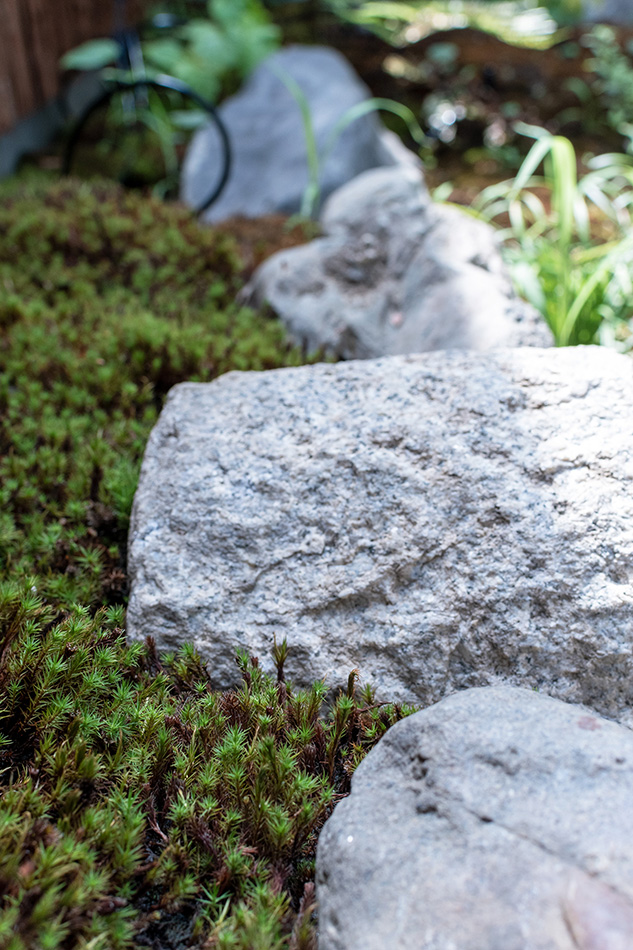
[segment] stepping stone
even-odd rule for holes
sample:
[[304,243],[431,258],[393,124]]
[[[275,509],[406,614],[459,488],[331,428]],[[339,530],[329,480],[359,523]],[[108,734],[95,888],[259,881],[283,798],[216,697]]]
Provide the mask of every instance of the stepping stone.
[[394,725],[353,775],[351,795],[337,805],[318,841],[316,882],[319,908],[319,950],[629,950],[633,941],[633,732],[577,706],[563,703],[533,692],[509,687],[464,690]]
[[345,682],[352,667],[377,687],[379,698],[428,704],[455,690],[503,682],[532,687],[630,722],[633,693],[633,367],[630,358],[598,346],[543,350],[528,348],[480,353],[453,351],[251,373],[231,373],[208,384],[185,383],[174,388],[149,439],[133,509],[129,542],[130,595],[127,630],[132,639],[153,635],[162,651],[191,640],[209,664],[214,685],[227,687],[237,680],[234,650],[245,647],[270,669],[273,638],[289,640],[288,675],[302,684],[326,674],[332,687]]

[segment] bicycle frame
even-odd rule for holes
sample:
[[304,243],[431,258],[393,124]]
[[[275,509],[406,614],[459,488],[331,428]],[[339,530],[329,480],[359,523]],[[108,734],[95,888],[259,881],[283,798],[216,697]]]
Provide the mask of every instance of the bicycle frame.
[[[152,89],[175,92],[192,101],[209,116],[220,137],[223,158],[218,182],[207,197],[193,211],[199,216],[219,197],[229,178],[232,165],[232,154],[230,140],[225,126],[213,104],[199,95],[185,83],[172,76],[160,75],[150,78],[146,71],[140,39],[137,30],[125,28],[123,15],[125,0],[118,0],[116,11],[117,28],[114,34],[122,49],[116,67],[130,74],[130,78],[119,78],[106,80],[106,89],[82,111],[71,130],[65,148],[61,174],[68,175],[71,169],[74,151],[84,128],[91,115],[109,102],[118,94],[122,95],[124,113],[134,118],[142,109],[148,108],[148,97],[138,98],[139,91]],[[160,29],[175,25],[178,19],[167,15],[165,21],[155,25]]]

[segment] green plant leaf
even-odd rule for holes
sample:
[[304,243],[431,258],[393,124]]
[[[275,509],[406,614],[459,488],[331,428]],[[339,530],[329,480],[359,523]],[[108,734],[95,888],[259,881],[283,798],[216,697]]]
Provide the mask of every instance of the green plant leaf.
[[428,140],[414,114],[407,106],[387,98],[374,97],[363,101],[349,108],[334,126],[327,141],[322,158],[323,163],[327,159],[340,135],[348,126],[361,117],[372,112],[381,111],[388,111],[402,119],[412,137],[421,148],[428,144]]
[[602,261],[587,280],[585,280],[580,291],[575,298],[567,314],[559,334],[559,345],[567,345],[572,336],[582,311],[592,294],[602,281],[610,275],[618,262],[627,256],[633,253],[633,232],[626,239],[619,243],[603,257]]
[[121,48],[119,43],[111,39],[104,38],[89,41],[68,52],[61,58],[60,62],[63,69],[85,71],[98,70],[115,62],[120,54]]
[[302,89],[292,76],[276,64],[270,64],[269,68],[281,81],[295,100],[300,110],[305,136],[308,165],[308,185],[302,199],[300,215],[307,218],[311,217],[320,197],[320,164],[314,128],[308,101]]
[[157,38],[159,39],[146,40],[143,44],[143,55],[146,62],[150,64],[156,69],[162,72],[173,75],[182,57],[182,44],[173,38]]
[[[630,316],[631,276],[630,271],[633,228],[633,170],[629,156],[613,154],[592,159],[589,172],[578,182],[576,156],[571,141],[561,136],[553,136],[545,130],[523,125],[520,130],[536,140],[513,181],[500,183],[485,190],[472,208],[488,221],[508,214],[511,226],[500,233],[506,243],[505,254],[520,289],[539,309],[548,322],[558,345],[592,342],[602,323],[620,327],[618,331],[626,334]],[[614,241],[601,241],[593,232],[597,211],[599,220],[618,236]],[[538,177],[534,174],[542,162],[545,174]],[[535,287],[534,277],[539,278],[540,290]],[[548,196],[541,201],[541,188]]]
[[375,19],[401,20],[406,22],[417,19],[419,11],[416,7],[405,3],[397,2],[389,2],[389,0],[375,1],[377,2],[366,2],[358,9],[354,11],[354,18],[359,22],[368,22]]
[[169,115],[171,123],[177,128],[186,131],[193,131],[203,126],[208,120],[208,115],[203,109],[184,109],[182,110],[172,110]]

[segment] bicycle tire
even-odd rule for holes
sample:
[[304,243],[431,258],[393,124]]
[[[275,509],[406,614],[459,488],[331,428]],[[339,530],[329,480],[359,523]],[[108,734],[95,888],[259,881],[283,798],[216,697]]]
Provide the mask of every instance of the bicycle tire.
[[90,117],[119,93],[145,87],[176,92],[189,99],[206,112],[214,124],[220,138],[222,156],[220,177],[214,188],[201,204],[194,208],[194,213],[199,216],[214,203],[223,191],[229,178],[232,166],[232,153],[229,135],[225,125],[214,105],[200,96],[186,84],[174,77],[161,75],[154,78],[122,79],[111,82],[101,95],[88,105],[83,111],[72,128],[66,143],[62,168],[62,175],[69,175],[72,167],[73,154],[82,132]]

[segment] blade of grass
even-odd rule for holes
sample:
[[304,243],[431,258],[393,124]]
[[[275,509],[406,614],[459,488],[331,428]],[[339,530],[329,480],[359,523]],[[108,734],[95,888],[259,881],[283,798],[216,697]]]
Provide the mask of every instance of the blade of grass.
[[269,64],[269,68],[285,86],[296,102],[300,110],[305,138],[307,154],[308,170],[308,184],[302,198],[300,217],[310,218],[320,198],[320,166],[317,143],[312,118],[308,101],[302,89],[293,77],[279,66],[274,64]]
[[563,346],[568,344],[583,309],[594,291],[599,285],[612,271],[615,265],[628,253],[633,252],[633,232],[605,256],[600,264],[592,274],[584,283],[580,292],[569,309],[560,331],[559,344]]

